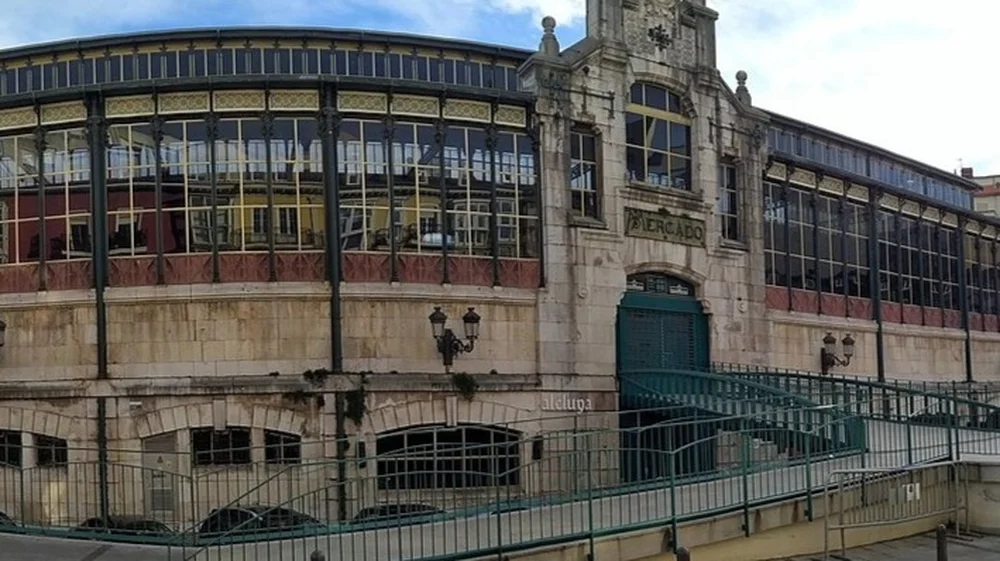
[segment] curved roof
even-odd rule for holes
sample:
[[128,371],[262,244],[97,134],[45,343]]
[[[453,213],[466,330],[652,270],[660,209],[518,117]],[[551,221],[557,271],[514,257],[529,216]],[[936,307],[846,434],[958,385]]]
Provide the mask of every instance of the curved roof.
[[468,51],[483,55],[520,60],[526,60],[534,51],[471,41],[400,33],[354,29],[343,29],[312,27],[274,26],[232,26],[221,28],[200,28],[164,30],[106,35],[41,43],[15,47],[0,50],[0,62],[9,60],[50,55],[69,51],[88,50],[135,44],[162,42],[225,40],[243,40],[249,37],[280,40],[370,43],[380,43],[430,48],[447,48]]

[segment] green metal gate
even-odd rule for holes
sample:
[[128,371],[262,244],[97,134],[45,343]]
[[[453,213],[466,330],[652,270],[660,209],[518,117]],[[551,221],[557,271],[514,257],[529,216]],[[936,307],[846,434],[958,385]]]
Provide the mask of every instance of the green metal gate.
[[673,277],[647,274],[629,277],[630,291],[625,294],[618,308],[617,327],[617,367],[619,372],[641,369],[690,370],[706,369],[709,365],[709,335],[707,318],[699,301],[694,297],[691,285]]
[[[679,370],[703,370],[709,367],[709,335],[707,318],[689,283],[666,275],[649,273],[628,277],[629,289],[618,306],[617,325],[617,368],[620,375],[627,376],[629,371],[644,370],[662,371],[665,377]],[[669,424],[672,415],[686,416],[695,413],[705,418],[713,417],[711,413],[685,409],[651,410],[647,393],[631,384],[621,384],[620,391],[621,462],[623,483],[638,483],[666,477],[671,473],[689,475],[715,465],[715,450],[710,436],[718,428],[708,423],[682,426],[679,432]],[[703,443],[688,447],[680,454],[664,455],[665,452],[695,441]],[[665,397],[659,405],[668,405],[669,398]],[[640,395],[632,395],[637,389]]]

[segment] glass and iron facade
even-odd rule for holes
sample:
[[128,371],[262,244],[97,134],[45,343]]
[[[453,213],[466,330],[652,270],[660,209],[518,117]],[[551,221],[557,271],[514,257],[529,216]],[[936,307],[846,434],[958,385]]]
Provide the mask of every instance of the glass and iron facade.
[[778,121],[769,132],[770,158],[763,180],[763,214],[765,278],[768,288],[768,304],[771,308],[888,322],[972,330],[1000,331],[998,240],[1000,223],[971,211],[968,204],[976,187],[966,180],[941,172],[922,170],[871,151],[836,144],[840,141],[815,132],[788,136]]
[[[535,135],[529,127],[531,97],[514,92],[519,53],[457,43],[432,45],[388,35],[378,46],[318,32],[284,42],[262,31],[229,45],[225,36],[209,43],[197,33],[123,40],[98,40],[63,53],[57,45],[7,52],[0,82],[0,267],[8,270],[2,292],[93,287],[101,276],[109,286],[218,282],[329,280],[331,258],[338,260],[343,281],[421,282],[538,287],[541,279],[540,213]],[[34,64],[38,49],[48,49],[45,64]],[[95,271],[96,259],[107,266]]]

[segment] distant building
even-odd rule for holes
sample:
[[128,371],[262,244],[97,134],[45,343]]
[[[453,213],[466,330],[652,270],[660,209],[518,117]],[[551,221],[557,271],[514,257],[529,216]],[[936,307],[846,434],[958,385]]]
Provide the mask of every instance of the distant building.
[[987,215],[995,216],[1000,214],[1000,174],[986,175],[977,177],[973,175],[973,168],[962,168],[963,176],[968,177],[983,187],[981,191],[975,194],[974,205],[975,210]]

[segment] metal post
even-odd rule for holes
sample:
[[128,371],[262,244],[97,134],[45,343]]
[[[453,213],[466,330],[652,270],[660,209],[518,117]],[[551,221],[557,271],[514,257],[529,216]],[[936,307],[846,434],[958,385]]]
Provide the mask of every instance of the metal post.
[[682,547],[676,551],[676,561],[690,561],[691,558],[690,553],[686,548]]
[[107,402],[105,397],[97,397],[97,426],[98,460],[98,480],[99,502],[99,514],[104,524],[107,524],[110,507],[109,502],[108,451],[107,412]]
[[947,531],[945,525],[938,525],[936,529],[936,561],[948,561],[948,552]]
[[318,550],[314,550],[310,556],[308,561],[326,561],[326,557],[322,552]]

